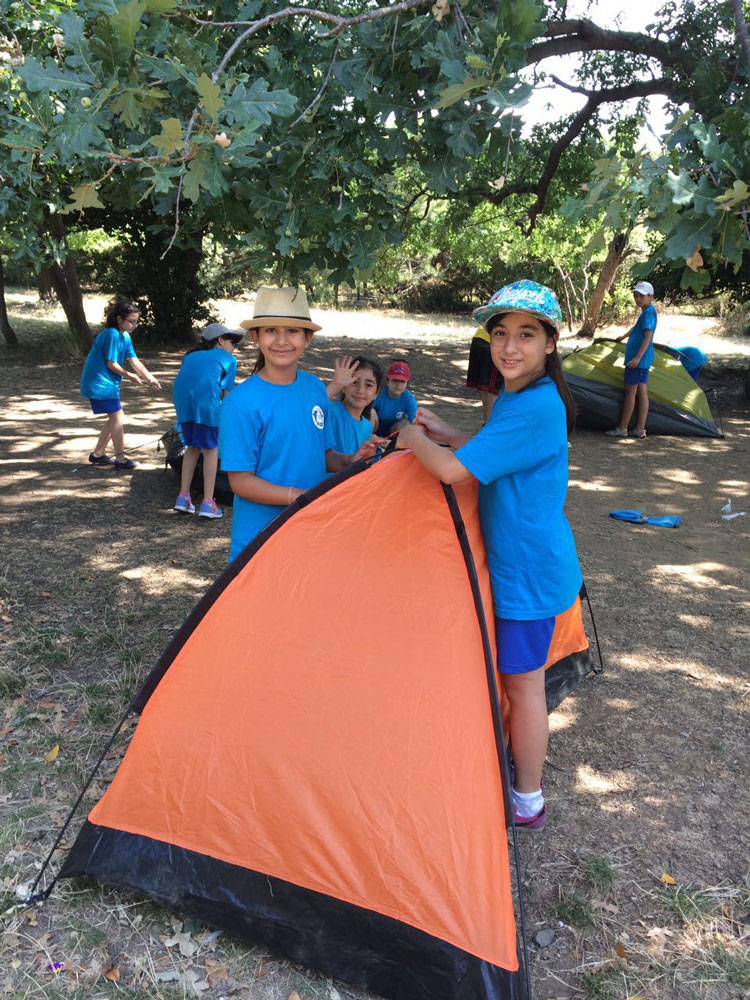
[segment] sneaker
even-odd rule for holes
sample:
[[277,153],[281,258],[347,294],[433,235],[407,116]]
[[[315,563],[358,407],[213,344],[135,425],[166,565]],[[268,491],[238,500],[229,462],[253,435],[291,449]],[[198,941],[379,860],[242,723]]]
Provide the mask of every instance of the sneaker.
[[223,518],[223,511],[218,507],[215,498],[210,501],[202,501],[199,510],[199,517],[214,519]]
[[174,509],[184,513],[191,514],[195,513],[195,507],[192,502],[190,495],[180,493],[177,498],[174,505]]
[[606,436],[621,438],[626,438],[628,435],[628,431],[624,430],[619,427],[616,427],[605,432]]
[[104,454],[97,456],[93,451],[89,456],[89,462],[96,465],[112,465],[112,459],[108,455]]
[[535,816],[529,817],[520,817],[514,806],[514,811],[515,825],[517,829],[522,829],[536,831],[540,831],[545,828],[547,819],[547,809],[545,803],[542,808]]
[[645,429],[641,430],[642,429],[635,429],[631,432],[634,437],[639,439],[643,439],[647,437],[647,433]]
[[137,467],[137,463],[129,459],[119,460],[121,459],[115,459],[113,463],[115,469],[128,471],[133,470]]

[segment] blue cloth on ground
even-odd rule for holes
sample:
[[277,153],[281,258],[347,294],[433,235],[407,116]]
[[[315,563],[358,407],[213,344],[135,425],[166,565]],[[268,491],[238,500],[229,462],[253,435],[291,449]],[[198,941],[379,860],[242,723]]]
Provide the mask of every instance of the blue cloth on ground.
[[518,393],[501,390],[487,422],[477,435],[455,452],[456,457],[479,482],[479,513],[487,554],[496,617],[520,620],[534,620],[559,615],[572,606],[581,588],[582,576],[572,532],[564,513],[568,481],[568,445],[565,407],[554,383],[546,376]]
[[393,423],[406,418],[413,423],[418,406],[416,398],[412,392],[407,389],[398,397],[394,399],[388,393],[387,386],[383,386],[376,397],[373,405],[378,415],[379,422],[377,432],[379,436],[387,437],[390,433]]
[[137,357],[129,334],[108,326],[96,336],[85,361],[81,377],[80,394],[88,398],[111,399],[119,396],[122,376],[111,371],[107,365],[107,361],[113,361],[122,367],[125,360]]
[[653,526],[666,527],[678,527],[682,520],[682,516],[672,515],[644,516],[642,510],[624,509],[610,512],[609,517],[620,520],[638,524],[649,524]]
[[[219,454],[222,469],[228,472],[249,471],[274,484],[308,490],[326,477],[326,452],[332,445],[326,418],[328,403],[326,389],[320,378],[298,369],[294,383],[279,385],[267,382],[259,374],[255,374],[235,388],[223,402],[220,413]],[[232,537],[230,555],[231,562],[259,532],[284,509],[286,505],[267,505],[235,496],[233,506]]]
[[[640,314],[630,333],[627,341],[624,360],[626,364],[637,355],[641,347],[646,331],[651,330],[655,334],[657,323],[657,313],[653,305],[648,305]],[[652,365],[654,356],[654,337],[651,341],[638,365],[639,368],[648,369]]]

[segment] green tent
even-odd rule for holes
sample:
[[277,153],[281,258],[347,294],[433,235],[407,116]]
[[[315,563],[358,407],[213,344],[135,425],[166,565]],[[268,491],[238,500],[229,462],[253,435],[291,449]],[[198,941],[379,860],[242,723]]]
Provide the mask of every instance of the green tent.
[[[684,368],[678,351],[655,343],[654,360],[649,373],[648,388],[650,404],[646,428],[650,434],[665,434],[722,437],[712,415],[704,392]],[[590,346],[567,355],[562,362],[564,373],[577,405],[577,426],[605,430],[618,425],[623,400],[625,344],[611,339],[596,339]]]

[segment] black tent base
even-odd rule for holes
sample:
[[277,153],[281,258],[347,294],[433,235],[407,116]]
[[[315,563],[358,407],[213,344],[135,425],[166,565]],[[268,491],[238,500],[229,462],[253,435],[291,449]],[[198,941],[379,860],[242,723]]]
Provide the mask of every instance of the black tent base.
[[548,714],[553,711],[569,694],[573,692],[580,682],[591,673],[595,672],[589,649],[571,654],[558,661],[545,671],[545,689]]
[[[576,402],[576,427],[604,431],[615,427],[619,422],[624,394],[622,389],[596,382],[566,372],[565,378]],[[721,433],[715,423],[689,413],[685,413],[652,399],[649,404],[649,411],[646,426],[648,434],[709,437],[722,438]]]
[[[176,473],[178,480],[178,489],[182,468],[182,463],[186,448],[176,430],[170,429],[160,439],[166,453],[164,462]],[[234,495],[229,484],[228,475],[219,468],[214,489],[214,497],[219,501],[226,504],[232,503]],[[201,453],[192,479],[191,488],[194,492],[201,494],[203,488],[203,456]]]
[[87,820],[58,877],[90,876],[98,881],[130,889],[258,945],[262,945],[302,965],[393,1000],[528,1000],[524,977],[491,964],[448,943],[397,920],[269,876],[149,838],[91,824]]

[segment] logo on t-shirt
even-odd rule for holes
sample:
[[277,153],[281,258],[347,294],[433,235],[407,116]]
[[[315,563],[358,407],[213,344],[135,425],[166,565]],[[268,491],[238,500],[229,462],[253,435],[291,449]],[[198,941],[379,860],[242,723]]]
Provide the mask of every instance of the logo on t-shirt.
[[315,425],[318,429],[323,429],[325,421],[324,414],[322,409],[319,405],[315,405],[312,410],[312,418]]
[[396,413],[395,420],[394,422],[398,420],[402,419],[406,417],[406,413],[404,411],[400,411]]

